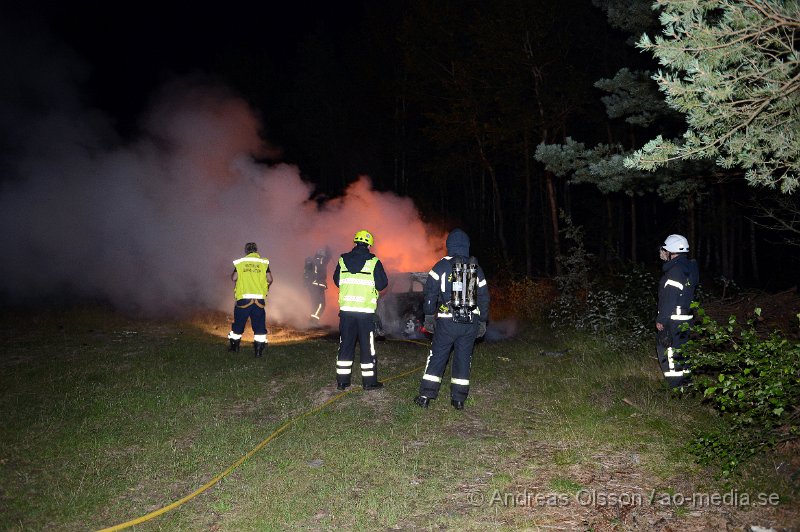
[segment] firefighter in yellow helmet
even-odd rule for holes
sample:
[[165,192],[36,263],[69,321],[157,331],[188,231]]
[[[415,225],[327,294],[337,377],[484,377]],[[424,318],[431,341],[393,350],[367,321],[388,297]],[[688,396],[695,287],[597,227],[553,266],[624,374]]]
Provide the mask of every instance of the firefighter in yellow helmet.
[[267,336],[265,306],[265,301],[269,288],[273,281],[269,265],[269,260],[260,256],[255,243],[251,242],[245,245],[245,257],[233,261],[234,269],[231,275],[231,280],[235,282],[234,294],[236,301],[234,309],[234,321],[228,336],[229,342],[229,351],[238,352],[242,335],[244,331],[246,323],[249,317],[254,336],[254,347],[255,357],[261,357],[267,344]]
[[373,235],[369,231],[361,230],[356,233],[353,240],[355,245],[351,251],[341,255],[339,259],[333,275],[334,282],[339,289],[339,323],[340,341],[336,367],[337,389],[342,390],[350,387],[356,340],[360,347],[360,366],[363,388],[367,390],[380,388],[384,385],[377,380],[377,361],[374,343],[374,320],[379,292],[388,287],[388,279],[381,261],[368,250],[374,243]]

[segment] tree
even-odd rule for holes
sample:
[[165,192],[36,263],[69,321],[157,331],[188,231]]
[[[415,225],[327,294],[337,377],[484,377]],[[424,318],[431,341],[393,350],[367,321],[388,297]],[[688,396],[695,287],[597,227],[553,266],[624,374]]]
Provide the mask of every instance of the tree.
[[652,170],[676,159],[714,159],[721,168],[744,168],[749,185],[780,186],[781,192],[790,193],[797,188],[800,168],[800,55],[796,47],[800,25],[800,9],[797,0],[657,0],[652,7],[662,10],[660,17],[662,33],[653,40],[645,34],[638,42],[638,47],[652,52],[664,68],[653,75],[669,106],[685,114],[688,128],[679,142],[658,136],[625,159],[626,167]]
[[781,195],[774,197],[761,198],[755,200],[756,213],[753,220],[755,224],[768,230],[772,234],[779,235],[781,244],[800,248],[800,200],[797,196]]
[[[593,85],[607,94],[601,98],[609,119],[625,122],[614,129],[609,126],[608,141],[588,148],[583,143],[567,138],[563,144],[539,144],[534,157],[544,164],[547,170],[567,179],[570,184],[592,183],[604,194],[607,205],[608,226],[604,238],[609,245],[613,231],[612,224],[612,195],[625,204],[629,220],[630,260],[637,262],[637,244],[639,238],[637,197],[656,192],[662,200],[676,202],[680,208],[688,211],[686,218],[690,237],[694,237],[694,208],[696,199],[702,192],[704,182],[697,177],[711,172],[710,164],[676,162],[654,173],[636,168],[626,168],[623,161],[641,146],[637,131],[645,130],[644,138],[649,138],[655,130],[663,132],[680,131],[683,127],[682,117],[665,104],[650,71],[634,67],[620,68],[613,77],[600,79]],[[657,19],[653,11],[640,0],[595,0],[594,4],[605,11],[610,25],[638,36],[648,29],[657,27]],[[630,38],[629,45],[636,41]]]
[[[554,176],[541,176],[530,163],[534,144],[562,138],[567,116],[579,109],[577,102],[583,97],[586,69],[574,68],[575,60],[585,55],[564,30],[565,26],[588,26],[593,20],[573,15],[590,9],[583,0],[571,0],[560,4],[534,3],[523,0],[498,0],[494,2],[411,2],[401,34],[405,55],[409,107],[424,119],[421,130],[437,149],[426,167],[438,166],[444,175],[435,181],[441,188],[442,201],[452,213],[477,200],[486,208],[474,208],[459,214],[471,216],[479,227],[488,229],[499,250],[503,271],[510,271],[513,263],[522,257],[528,276],[534,272],[536,226],[533,222],[537,185],[542,185],[543,210],[549,213],[543,226],[549,225],[544,247],[558,253],[558,198]],[[476,197],[472,193],[475,177],[482,183]],[[544,262],[559,266],[553,259]]]

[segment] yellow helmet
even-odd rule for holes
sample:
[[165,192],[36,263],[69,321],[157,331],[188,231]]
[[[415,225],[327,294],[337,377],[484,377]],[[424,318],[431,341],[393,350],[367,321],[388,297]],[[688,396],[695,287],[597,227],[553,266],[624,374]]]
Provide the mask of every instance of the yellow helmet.
[[374,242],[373,235],[366,230],[361,230],[356,233],[353,240],[355,242],[359,242],[367,244],[368,246],[372,246]]

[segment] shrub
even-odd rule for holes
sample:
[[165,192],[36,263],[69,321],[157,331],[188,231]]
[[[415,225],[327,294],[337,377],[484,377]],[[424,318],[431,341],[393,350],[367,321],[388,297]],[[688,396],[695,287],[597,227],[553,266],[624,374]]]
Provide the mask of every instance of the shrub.
[[514,317],[533,323],[542,323],[557,296],[557,292],[553,282],[547,279],[540,279],[520,278],[505,283],[502,289],[492,293],[490,316],[492,320],[499,320]]
[[[596,288],[592,291],[598,294],[595,298],[587,298],[587,326],[599,332],[598,328],[592,325],[593,316],[604,316],[605,329],[622,333],[637,341],[654,334],[654,319],[656,312],[656,302],[657,280],[654,276],[639,265],[631,264],[624,269],[595,281]],[[595,310],[595,306],[608,309],[603,313],[599,310]]]
[[585,250],[583,242],[583,228],[573,224],[571,218],[561,211],[560,216],[565,225],[561,231],[564,235],[565,242],[572,242],[569,252],[561,255],[557,259],[561,266],[563,272],[554,278],[559,294],[550,312],[551,324],[554,328],[566,325],[571,326],[577,323],[580,316],[584,313],[586,300],[590,287],[589,270],[589,263],[593,256]]
[[[698,322],[693,328],[692,340],[681,349],[692,371],[692,382],[684,391],[700,394],[719,411],[723,422],[722,428],[700,431],[690,447],[701,463],[718,465],[723,476],[729,476],[742,463],[753,456],[775,446],[779,442],[800,438],[800,408],[800,344],[790,341],[774,332],[764,337],[759,336],[751,319],[745,327],[738,324],[732,315],[726,324],[720,325],[705,313],[699,305],[693,304]],[[760,316],[760,309],[755,309],[756,317]]]
[[624,343],[637,343],[645,336],[652,333],[656,304],[655,299],[656,279],[639,265],[628,265],[622,271],[594,279],[590,275],[590,261],[594,257],[584,250],[582,228],[574,226],[568,217],[562,216],[565,222],[563,231],[565,239],[573,243],[568,253],[558,258],[564,272],[555,279],[560,294],[549,313],[552,328],[574,328],[598,334],[613,335]]

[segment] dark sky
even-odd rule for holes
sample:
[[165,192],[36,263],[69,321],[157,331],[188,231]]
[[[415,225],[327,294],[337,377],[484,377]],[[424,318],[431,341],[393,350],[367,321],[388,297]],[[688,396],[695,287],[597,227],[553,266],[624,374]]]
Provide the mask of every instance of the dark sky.
[[[369,179],[348,172],[346,191],[321,207],[314,183],[276,149],[263,135],[261,113],[236,90],[250,82],[277,85],[291,94],[293,86],[263,75],[267,71],[291,78],[295,47],[312,33],[336,45],[360,19],[338,10],[269,9],[268,3],[257,10],[229,7],[227,11],[206,12],[154,9],[139,3],[130,8],[106,7],[93,10],[59,7],[39,10],[29,4],[0,14],[0,250],[13,250],[14,260],[0,261],[0,303],[30,300],[32,295],[54,294],[61,302],[83,297],[107,300],[121,308],[156,314],[196,306],[230,311],[230,257],[239,257],[244,242],[258,242],[280,282],[271,292],[272,318],[304,325],[309,318],[297,299],[305,300],[302,277],[304,258],[325,245],[338,252],[350,249],[355,232],[365,227],[381,236],[382,261],[390,271],[421,271],[441,256],[442,235],[424,225],[411,199],[388,192],[374,192]],[[138,130],[120,133],[120,121],[132,120]],[[326,77],[311,87],[331,93]],[[313,125],[319,122],[319,114],[311,111],[305,119]],[[287,123],[298,121],[289,106]],[[315,66],[329,64],[327,52]],[[264,102],[281,108],[282,100]],[[234,90],[221,86],[232,79]],[[305,136],[298,136],[298,145],[308,142]],[[199,70],[207,79],[195,79]]]
[[[0,8],[6,19],[47,33],[73,50],[91,66],[84,93],[88,105],[97,106],[115,116],[123,126],[132,121],[154,89],[173,77],[191,75],[208,75],[225,84],[228,68],[269,69],[273,72],[289,72],[292,68],[298,42],[311,31],[335,39],[357,26],[360,10],[359,2],[325,2],[303,1],[281,2],[262,1],[213,3],[210,7],[200,7],[200,3],[186,3],[182,6],[167,2],[105,2],[21,3]],[[261,73],[253,71],[256,79]]]

